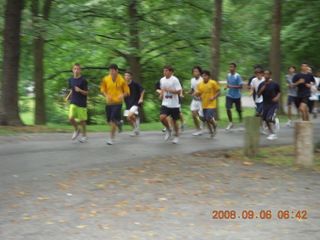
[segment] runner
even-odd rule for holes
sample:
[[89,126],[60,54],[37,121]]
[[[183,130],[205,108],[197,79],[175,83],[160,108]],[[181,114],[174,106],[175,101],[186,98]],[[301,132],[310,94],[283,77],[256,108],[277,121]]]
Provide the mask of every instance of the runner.
[[202,73],[202,75],[203,81],[198,84],[195,96],[199,97],[201,96],[202,101],[203,117],[206,122],[210,132],[210,134],[209,138],[212,139],[216,133],[217,124],[216,123],[213,117],[217,107],[217,97],[219,96],[220,92],[220,87],[218,83],[214,80],[210,80],[210,72],[206,70],[205,69]]
[[174,75],[173,77],[174,69],[172,66],[165,66],[163,69],[164,77],[160,79],[160,84],[161,92],[159,97],[162,99],[162,105],[160,111],[160,120],[166,129],[165,142],[171,137],[171,130],[168,123],[167,116],[171,116],[173,121],[173,126],[175,131],[175,135],[171,143],[177,144],[179,141],[179,128],[177,122],[179,118],[180,111],[179,96],[181,93],[181,85],[178,79]]
[[100,89],[105,97],[106,101],[106,111],[107,121],[110,125],[111,128],[110,133],[110,138],[107,142],[108,145],[113,145],[115,142],[115,134],[116,126],[118,126],[121,132],[122,121],[121,123],[121,110],[123,101],[126,96],[130,95],[130,90],[126,82],[120,74],[118,74],[118,66],[115,64],[111,64],[109,68],[110,74],[106,76],[102,79],[101,87]]
[[194,136],[198,136],[202,135],[202,130],[199,123],[198,119],[199,117],[202,122],[203,120],[203,115],[201,97],[196,96],[196,92],[198,84],[204,80],[201,76],[202,72],[202,68],[200,66],[196,66],[192,69],[192,73],[194,77],[194,78],[191,79],[191,90],[185,93],[188,95],[192,95],[193,99],[190,106],[190,109],[192,113],[193,120],[196,128],[196,132],[193,133]]
[[75,130],[72,137],[72,141],[76,139],[80,133],[80,130],[77,123],[75,119],[78,118],[82,127],[82,136],[79,141],[83,143],[87,141],[86,122],[87,118],[87,101],[88,89],[87,82],[85,78],[81,76],[81,66],[79,63],[75,63],[72,70],[75,75],[69,79],[69,85],[71,89],[66,99],[67,101],[71,99],[70,104],[69,115],[69,119]]
[[127,70],[124,75],[126,81],[129,87],[130,91],[130,96],[125,97],[126,109],[124,112],[124,116],[126,116],[129,123],[133,128],[134,129],[132,133],[130,133],[130,136],[135,136],[140,134],[140,119],[138,115],[139,114],[138,109],[141,104],[143,101],[145,91],[143,87],[137,82],[132,79],[133,76],[131,71]]
[[258,88],[258,97],[263,96],[263,108],[262,119],[265,121],[270,132],[270,135],[266,138],[269,140],[274,140],[278,138],[277,134],[280,128],[279,122],[279,118],[275,118],[275,114],[278,107],[278,103],[280,98],[281,92],[280,87],[276,82],[271,79],[272,74],[270,70],[265,70],[264,73],[265,81],[261,83],[260,84]]
[[298,110],[299,106],[297,100],[297,87],[293,87],[293,83],[292,81],[293,77],[295,74],[296,68],[293,66],[289,66],[288,68],[289,74],[286,75],[286,85],[288,88],[288,93],[287,91],[288,96],[287,98],[288,116],[288,122],[285,124],[288,126],[292,126],[292,103],[294,103]]
[[233,122],[231,109],[233,105],[233,103],[235,103],[237,112],[238,112],[240,124],[242,123],[242,119],[241,100],[241,90],[243,86],[242,79],[240,75],[236,72],[236,64],[234,63],[230,63],[229,66],[230,73],[227,76],[227,86],[225,87],[225,91],[228,87],[230,89],[229,90],[226,97],[226,105],[229,122],[229,124],[226,129],[227,130],[231,129],[234,125]]

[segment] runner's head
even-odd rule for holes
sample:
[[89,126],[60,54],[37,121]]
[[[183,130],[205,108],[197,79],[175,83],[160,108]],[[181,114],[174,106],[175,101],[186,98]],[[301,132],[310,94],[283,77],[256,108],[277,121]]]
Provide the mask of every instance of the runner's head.
[[230,63],[229,65],[229,69],[231,73],[235,73],[236,69],[236,64],[234,63]]
[[116,77],[118,73],[118,68],[117,64],[111,64],[109,67],[110,76],[111,75],[114,77]]
[[260,81],[264,75],[264,71],[261,69],[259,70],[255,70],[255,75]]
[[81,70],[81,66],[80,63],[75,63],[73,66],[72,72],[73,71],[75,77],[79,77],[82,69]]
[[296,71],[296,67],[294,66],[290,66],[289,65],[288,70],[290,74],[294,74]]
[[265,80],[268,81],[270,79],[271,79],[272,72],[269,70],[265,70],[264,73]]
[[202,68],[199,66],[194,66],[192,70],[193,77],[194,76],[197,80],[202,74]]
[[132,77],[133,75],[131,71],[130,70],[126,70],[124,76],[124,77],[127,82],[127,83],[131,83],[132,81]]
[[203,70],[202,73],[202,77],[204,82],[207,83],[209,80],[211,75],[210,71],[206,70]]
[[173,74],[174,73],[174,69],[171,65],[167,65],[163,67],[163,73],[166,78],[170,78]]

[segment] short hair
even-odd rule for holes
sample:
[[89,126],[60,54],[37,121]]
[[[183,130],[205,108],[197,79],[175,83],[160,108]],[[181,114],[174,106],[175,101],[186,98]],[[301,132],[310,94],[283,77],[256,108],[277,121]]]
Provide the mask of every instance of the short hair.
[[291,66],[288,67],[288,71],[290,68],[294,68],[292,69],[296,70],[296,67],[291,65]]
[[81,64],[79,63],[75,63],[74,62],[73,67],[78,66],[80,68],[81,68]]
[[109,69],[113,69],[118,70],[119,69],[117,64],[110,64]]
[[228,65],[233,65],[236,69],[236,64],[233,62]]
[[201,75],[203,71],[201,67],[199,66],[194,66],[192,70],[192,74],[194,70],[197,69],[200,73]]
[[254,73],[256,74],[260,73],[261,74],[265,73],[264,72],[261,68],[260,70],[255,70]]
[[174,68],[170,65],[167,65],[162,68],[165,69],[166,69],[171,72],[174,72]]
[[254,66],[254,70],[259,69],[257,68],[263,69],[262,65],[258,64]]
[[265,73],[266,71],[269,72],[270,75],[272,75],[272,74],[271,70],[264,70]]
[[300,64],[303,65],[304,64],[309,66],[309,63],[305,61],[304,61]]
[[204,74],[209,76],[210,78],[211,74],[210,71],[206,70],[203,70],[202,72],[202,76]]
[[125,73],[127,73],[131,75],[132,77],[133,75],[133,74],[131,70],[126,70]]

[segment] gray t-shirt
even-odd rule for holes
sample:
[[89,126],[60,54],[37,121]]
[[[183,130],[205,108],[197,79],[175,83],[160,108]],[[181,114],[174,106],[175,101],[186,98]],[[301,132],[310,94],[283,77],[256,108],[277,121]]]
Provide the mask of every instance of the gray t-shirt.
[[287,83],[289,84],[288,89],[288,96],[297,97],[297,87],[294,87],[292,86],[293,84],[292,80],[294,75],[289,75],[289,74],[285,76],[286,78]]

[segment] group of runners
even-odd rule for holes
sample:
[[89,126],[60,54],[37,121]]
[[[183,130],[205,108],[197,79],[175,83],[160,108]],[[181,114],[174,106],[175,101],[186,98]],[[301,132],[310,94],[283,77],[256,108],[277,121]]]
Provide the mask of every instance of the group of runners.
[[[115,144],[115,137],[116,127],[121,133],[123,122],[121,112],[123,101],[126,105],[126,109],[123,113],[133,130],[129,135],[136,136],[140,134],[140,129],[139,108],[143,102],[145,90],[139,83],[133,80],[133,73],[129,70],[125,71],[124,78],[118,73],[119,69],[116,64],[111,64],[109,68],[109,74],[103,78],[100,89],[106,100],[106,116],[107,120],[110,125],[110,136],[107,142],[108,146]],[[211,139],[216,135],[217,124],[214,117],[217,106],[217,99],[220,94],[220,87],[217,81],[211,79],[211,74],[208,70],[204,70],[199,66],[195,66],[192,70],[191,89],[184,93],[193,97],[190,108],[196,130],[192,135],[197,136],[202,136],[204,126],[208,126],[209,134],[208,138]],[[172,139],[172,143],[177,144],[179,141],[179,127],[177,122],[180,118],[182,121],[180,128],[183,128],[185,124],[182,117],[181,110],[181,99],[183,96],[183,89],[181,83],[174,74],[174,68],[168,65],[163,67],[163,76],[156,84],[156,91],[162,101],[159,118],[164,127],[165,136],[164,141]],[[263,121],[269,130],[270,134],[267,139],[272,140],[277,138],[277,132],[279,129],[279,121],[275,116],[281,92],[280,87],[271,77],[272,74],[270,70],[264,70],[260,67],[255,69],[255,76],[250,79],[248,85],[254,98],[256,105],[257,116],[262,117]],[[88,140],[86,128],[87,112],[87,105],[88,85],[86,80],[81,74],[81,64],[75,63],[72,68],[74,75],[69,79],[70,91],[65,100],[70,100],[69,119],[75,130],[72,136],[73,141],[80,135],[80,129],[76,121],[78,119],[82,127],[82,136],[79,141],[84,143]],[[229,63],[229,69],[230,73],[227,76],[227,84],[225,88],[228,92],[226,96],[226,106],[229,123],[226,130],[233,128],[234,124],[231,110],[234,103],[239,117],[239,122],[242,123],[241,97],[241,90],[243,87],[242,78],[236,71],[236,63]],[[301,65],[302,73],[295,74],[290,81],[288,86],[296,89],[297,95],[294,100],[302,115],[303,120],[308,120],[308,111],[306,110],[312,87],[318,85],[312,74],[306,71],[305,63]],[[262,133],[266,130],[262,124]]]

